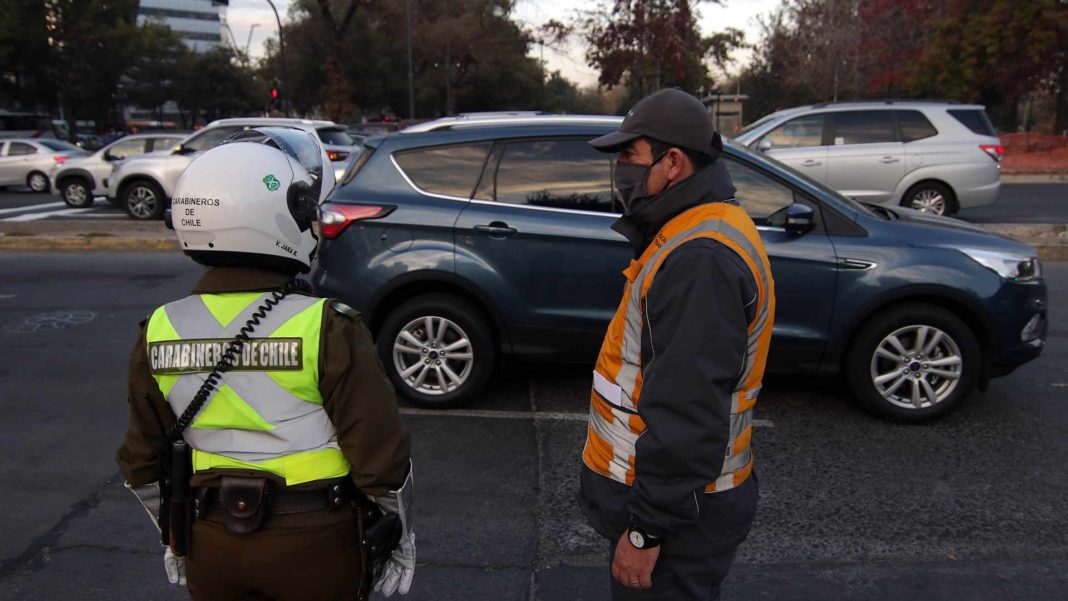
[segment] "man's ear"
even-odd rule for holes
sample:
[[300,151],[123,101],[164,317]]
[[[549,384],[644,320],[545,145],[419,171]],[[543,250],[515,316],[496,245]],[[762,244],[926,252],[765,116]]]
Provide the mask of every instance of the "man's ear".
[[677,148],[669,149],[667,158],[669,162],[668,179],[672,181],[677,181],[686,168],[686,162],[688,159],[684,152]]

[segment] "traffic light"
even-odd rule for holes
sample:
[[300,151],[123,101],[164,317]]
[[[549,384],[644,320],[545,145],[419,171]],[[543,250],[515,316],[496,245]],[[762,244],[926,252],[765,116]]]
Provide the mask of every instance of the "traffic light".
[[281,107],[281,96],[280,81],[276,78],[271,81],[269,92],[270,96],[270,104],[272,108],[277,109]]

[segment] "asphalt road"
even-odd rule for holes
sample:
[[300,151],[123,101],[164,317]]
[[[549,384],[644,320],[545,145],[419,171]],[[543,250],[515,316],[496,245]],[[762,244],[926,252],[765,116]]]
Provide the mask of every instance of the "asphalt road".
[[[1068,471],[1068,315],[1058,310],[1068,298],[1068,263],[1045,265],[1051,287],[1052,333],[1044,356],[971,397],[959,411],[931,425],[909,426],[881,422],[856,409],[834,381],[780,377],[769,380],[757,408],[754,443],[762,496],[758,518],[725,586],[724,599],[1004,600],[1059,601],[1068,598],[1068,529],[1065,525]],[[140,508],[123,488],[112,456],[126,426],[124,367],[140,321],[157,304],[185,295],[202,270],[178,254],[33,254],[0,252],[0,536],[0,600],[50,599],[115,600],[187,598],[185,592],[166,584],[153,528]],[[414,441],[419,559],[411,600],[607,600],[607,544],[586,526],[573,501],[587,409],[590,366],[512,365],[498,378],[487,395],[468,410],[449,412],[402,411]]]
[[[966,210],[957,215],[960,219],[977,223],[1048,223],[1063,224],[1068,223],[1068,183],[1043,183],[1039,184],[1003,184],[997,204],[988,207]],[[69,208],[56,196],[9,189],[0,192],[0,221],[21,221],[45,219],[71,219],[86,220],[100,218],[114,218],[126,216],[124,211],[110,206],[103,198],[99,198],[91,207],[80,209]]]

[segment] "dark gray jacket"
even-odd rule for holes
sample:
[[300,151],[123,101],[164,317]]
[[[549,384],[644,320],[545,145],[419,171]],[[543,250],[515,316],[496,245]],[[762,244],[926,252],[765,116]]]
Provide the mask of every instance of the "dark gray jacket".
[[[756,508],[757,492],[755,476],[736,489],[705,495],[704,488],[719,476],[729,439],[731,396],[741,374],[748,340],[747,328],[757,309],[757,285],[745,262],[729,248],[714,240],[705,238],[689,241],[672,252],[661,266],[644,300],[641,349],[643,382],[638,411],[647,428],[636,443],[636,478],[633,486],[624,485],[583,468],[580,501],[593,526],[604,536],[616,540],[633,520],[651,534],[665,536],[665,544],[682,544],[713,548],[733,548],[746,536]],[[733,202],[734,188],[722,163],[718,161],[654,198],[642,199],[612,227],[630,239],[638,257],[667,222],[690,208],[709,202]]]

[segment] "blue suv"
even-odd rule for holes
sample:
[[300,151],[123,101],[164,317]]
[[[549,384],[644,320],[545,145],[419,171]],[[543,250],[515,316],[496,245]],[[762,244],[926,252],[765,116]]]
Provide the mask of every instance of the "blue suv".
[[[339,298],[362,311],[375,337],[382,362],[398,390],[417,403],[454,406],[472,400],[488,382],[502,355],[592,364],[625,282],[621,272],[632,257],[631,245],[609,227],[623,210],[612,188],[612,159],[588,146],[587,141],[618,127],[618,117],[499,116],[439,120],[369,141],[321,210],[322,243],[313,281],[322,294]],[[737,188],[737,199],[758,225],[771,260],[779,300],[768,371],[801,374],[844,374],[857,400],[877,414],[908,421],[928,420],[957,406],[972,389],[1039,356],[1046,336],[1047,290],[1034,249],[960,221],[901,208],[857,203],[758,152],[728,143],[722,158]]]

